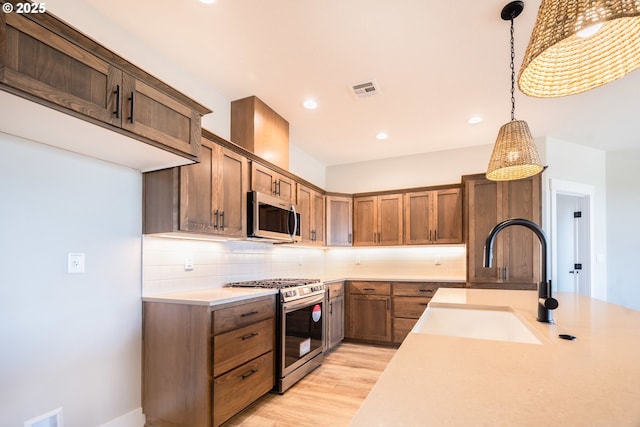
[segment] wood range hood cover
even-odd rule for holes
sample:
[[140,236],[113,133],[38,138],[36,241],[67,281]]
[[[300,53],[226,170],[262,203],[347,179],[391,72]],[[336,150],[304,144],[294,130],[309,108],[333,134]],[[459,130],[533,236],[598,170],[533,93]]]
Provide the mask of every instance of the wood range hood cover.
[[289,123],[256,96],[252,96],[237,100],[231,102],[231,128],[230,137],[232,142],[244,148],[258,156],[286,170],[289,170]]

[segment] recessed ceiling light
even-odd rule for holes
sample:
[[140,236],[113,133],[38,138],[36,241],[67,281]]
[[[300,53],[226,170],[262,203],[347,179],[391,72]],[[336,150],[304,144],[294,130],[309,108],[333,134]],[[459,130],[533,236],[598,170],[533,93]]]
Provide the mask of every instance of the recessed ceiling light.
[[478,116],[471,116],[473,117],[469,118],[468,123],[474,125],[472,124],[477,124],[483,121],[482,117]]
[[201,3],[207,4],[211,4],[215,2],[215,0],[200,0]]
[[385,132],[379,132],[376,136],[377,139],[380,140],[384,140],[388,139],[389,135]]
[[304,108],[312,110],[315,109],[317,109],[318,105],[316,101],[312,99],[308,99],[303,102],[303,104]]

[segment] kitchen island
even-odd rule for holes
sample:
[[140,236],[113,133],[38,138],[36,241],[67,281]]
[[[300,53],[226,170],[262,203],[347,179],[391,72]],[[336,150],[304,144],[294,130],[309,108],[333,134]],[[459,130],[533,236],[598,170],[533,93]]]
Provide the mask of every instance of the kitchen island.
[[[351,426],[465,426],[640,426],[640,312],[571,293],[557,293],[560,307],[552,313],[556,323],[551,325],[536,321],[537,295],[535,291],[483,290],[476,289],[439,289],[432,300],[432,305],[445,304],[510,307],[541,343],[534,344],[419,333],[418,328],[429,309],[404,341],[352,421]],[[561,333],[577,337],[574,341],[558,338]]]

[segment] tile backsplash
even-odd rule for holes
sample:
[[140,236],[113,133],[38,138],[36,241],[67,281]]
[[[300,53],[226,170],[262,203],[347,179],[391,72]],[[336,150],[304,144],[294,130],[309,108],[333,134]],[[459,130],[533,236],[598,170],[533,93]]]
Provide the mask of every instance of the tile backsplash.
[[[173,292],[221,287],[230,282],[281,277],[328,278],[405,278],[426,277],[436,280],[440,279],[465,280],[465,249],[464,245],[371,248],[310,248],[299,246],[285,246],[249,241],[228,241],[222,242],[165,238],[143,235],[143,285],[142,292],[144,296]],[[185,264],[193,264],[193,269],[187,269]]]

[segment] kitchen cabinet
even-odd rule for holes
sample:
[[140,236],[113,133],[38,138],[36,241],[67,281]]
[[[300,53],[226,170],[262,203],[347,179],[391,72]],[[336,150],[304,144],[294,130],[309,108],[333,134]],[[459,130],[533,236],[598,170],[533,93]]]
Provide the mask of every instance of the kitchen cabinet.
[[399,282],[397,283],[392,283],[393,309],[393,342],[399,344],[404,340],[426,308],[432,297],[439,288],[444,287],[457,287],[462,288],[466,285],[464,283],[444,282]]
[[353,241],[353,198],[350,196],[338,196],[332,195],[326,197],[326,242],[327,246],[351,246]]
[[541,266],[539,241],[530,230],[523,227],[511,227],[501,232],[494,243],[494,260],[492,268],[484,268],[483,263],[483,254],[485,241],[491,229],[498,223],[509,218],[524,218],[540,224],[541,218],[541,179],[539,175],[521,180],[500,182],[490,181],[481,176],[464,177],[466,212],[467,259],[468,263],[467,270],[469,287],[489,287],[535,289],[540,279]]
[[460,187],[406,193],[404,197],[405,227],[405,244],[450,244],[463,243],[462,224],[462,192]]
[[369,342],[392,343],[391,283],[387,282],[374,282],[348,281],[347,286],[347,303],[345,321],[345,336],[351,339]]
[[143,409],[148,427],[217,427],[264,394],[271,390],[275,383],[274,359],[273,355],[275,343],[275,296],[266,296],[213,307],[178,303],[143,302]]
[[326,321],[326,340],[325,351],[329,351],[333,349],[343,340],[345,335],[344,330],[344,317],[345,305],[344,294],[345,282],[337,282],[326,284],[328,305],[328,313]]
[[354,210],[354,246],[389,245],[402,245],[403,241],[403,194],[386,194],[384,195],[362,196],[357,196],[353,198]]
[[292,179],[256,162],[251,161],[251,190],[273,195],[287,203],[296,204],[296,182]]
[[298,183],[297,186],[297,209],[300,214],[301,228],[301,242],[304,244],[318,245],[323,246],[325,243],[325,225],[325,196],[318,192],[303,185]]
[[231,102],[231,141],[266,160],[286,170],[289,168],[289,123],[257,97],[252,96]]
[[193,160],[199,157],[201,131],[200,117],[210,111],[134,66],[50,15],[38,14],[23,15],[16,13],[3,14],[0,23],[0,51],[5,52],[0,57],[0,88],[31,100]]
[[167,233],[189,233],[235,237],[246,237],[246,194],[248,190],[248,162],[246,158],[203,137],[200,163],[152,172],[144,174],[144,234]]

